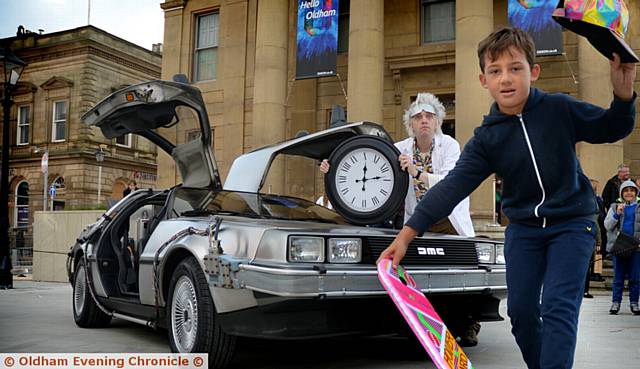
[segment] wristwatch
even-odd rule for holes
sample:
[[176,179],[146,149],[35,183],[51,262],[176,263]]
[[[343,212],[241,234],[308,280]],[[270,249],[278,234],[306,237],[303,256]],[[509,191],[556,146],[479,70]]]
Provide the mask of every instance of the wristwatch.
[[420,177],[422,173],[422,171],[421,170],[417,170],[417,171],[416,175],[412,178],[418,179],[418,181]]

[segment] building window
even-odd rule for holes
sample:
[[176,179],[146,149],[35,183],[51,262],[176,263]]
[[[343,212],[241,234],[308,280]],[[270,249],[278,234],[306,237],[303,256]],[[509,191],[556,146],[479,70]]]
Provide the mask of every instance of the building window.
[[15,205],[14,223],[14,227],[21,228],[28,227],[29,223],[29,187],[28,182],[23,180],[16,186],[15,195]]
[[64,141],[66,137],[67,113],[67,101],[54,101],[53,104],[53,113],[52,136],[52,141],[55,142]]
[[131,146],[132,139],[132,135],[130,132],[129,134],[125,134],[118,137],[116,137],[115,142],[117,146],[127,147],[130,148]]
[[29,143],[30,116],[30,106],[18,106],[18,113],[17,136],[16,141],[17,145],[25,145]]
[[196,42],[194,60],[195,81],[216,80],[218,45],[219,13],[211,13],[197,17]]
[[428,43],[455,40],[455,1],[451,0],[421,0],[421,15],[422,43]]
[[339,2],[338,23],[338,53],[347,52],[348,50],[349,38],[350,6],[350,0],[342,0]]

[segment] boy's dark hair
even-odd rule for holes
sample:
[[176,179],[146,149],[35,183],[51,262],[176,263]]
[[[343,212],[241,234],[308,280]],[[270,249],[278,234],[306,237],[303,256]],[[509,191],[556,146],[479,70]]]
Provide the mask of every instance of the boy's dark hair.
[[523,52],[531,69],[535,62],[535,57],[536,51],[534,42],[530,35],[521,29],[512,27],[508,27],[502,26],[480,42],[478,45],[478,56],[481,71],[484,73],[485,63],[485,56],[488,56],[490,61],[492,61],[499,57],[503,52],[508,52],[512,46]]

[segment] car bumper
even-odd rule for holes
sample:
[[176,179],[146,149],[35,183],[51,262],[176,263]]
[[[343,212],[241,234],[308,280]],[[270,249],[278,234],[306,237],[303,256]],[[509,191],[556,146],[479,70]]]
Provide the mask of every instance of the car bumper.
[[[235,274],[236,285],[258,292],[284,297],[352,297],[378,295],[387,294],[378,279],[376,267],[332,268],[319,267],[299,268],[250,264],[241,264]],[[496,294],[501,298],[507,293],[505,268],[466,269],[438,269],[416,268],[406,268],[422,291],[427,294],[482,292]]]

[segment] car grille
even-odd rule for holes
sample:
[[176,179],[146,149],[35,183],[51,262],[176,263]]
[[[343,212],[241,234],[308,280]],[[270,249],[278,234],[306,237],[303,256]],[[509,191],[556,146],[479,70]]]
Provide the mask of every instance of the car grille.
[[[421,239],[419,238],[412,241],[402,262],[405,265],[453,266],[478,266],[477,255],[474,242],[469,240],[433,239]],[[363,263],[374,263],[383,250],[390,245],[394,238],[392,237],[368,237],[364,239]],[[433,250],[440,248],[444,251],[444,255],[433,255]],[[421,255],[417,252],[419,247],[423,247],[427,253],[426,255]],[[430,250],[432,254],[428,254]]]

